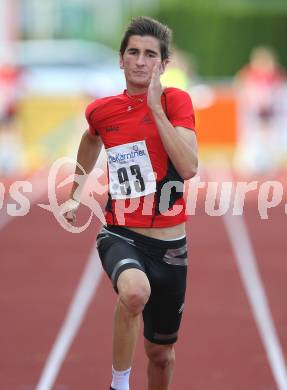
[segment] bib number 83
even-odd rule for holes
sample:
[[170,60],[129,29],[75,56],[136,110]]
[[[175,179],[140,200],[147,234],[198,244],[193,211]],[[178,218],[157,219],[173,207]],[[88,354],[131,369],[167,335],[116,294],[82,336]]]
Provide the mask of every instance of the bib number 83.
[[[117,170],[118,179],[119,179],[121,193],[126,196],[129,196],[131,193],[131,185],[127,169],[124,167],[122,167]],[[141,174],[140,167],[139,165],[132,165],[129,167],[132,175],[135,176],[136,181],[135,179],[133,182],[134,187],[137,193],[138,192],[143,192],[145,189],[145,185],[144,180]]]

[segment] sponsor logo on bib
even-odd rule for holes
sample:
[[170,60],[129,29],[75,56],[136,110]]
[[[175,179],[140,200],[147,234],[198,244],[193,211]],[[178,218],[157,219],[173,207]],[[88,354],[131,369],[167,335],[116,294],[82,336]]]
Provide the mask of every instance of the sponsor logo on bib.
[[109,174],[109,186],[111,197],[114,199],[122,199],[135,198],[153,193],[156,191],[156,181],[147,147],[145,141],[138,141],[130,143],[116,146],[107,149]]
[[141,149],[142,150],[139,150],[137,145],[135,145],[132,151],[127,153],[118,153],[115,155],[110,155],[109,158],[109,163],[122,162],[139,157],[146,156],[145,150]]

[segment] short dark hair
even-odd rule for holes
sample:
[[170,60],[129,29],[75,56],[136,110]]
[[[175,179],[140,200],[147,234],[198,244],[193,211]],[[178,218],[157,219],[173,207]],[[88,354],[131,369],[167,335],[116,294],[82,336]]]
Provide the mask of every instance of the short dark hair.
[[149,17],[144,16],[140,16],[132,19],[126,30],[121,42],[120,49],[121,56],[123,55],[128,45],[129,39],[132,35],[147,36],[151,36],[158,39],[160,44],[161,60],[169,59],[170,55],[170,48],[172,33],[169,27]]

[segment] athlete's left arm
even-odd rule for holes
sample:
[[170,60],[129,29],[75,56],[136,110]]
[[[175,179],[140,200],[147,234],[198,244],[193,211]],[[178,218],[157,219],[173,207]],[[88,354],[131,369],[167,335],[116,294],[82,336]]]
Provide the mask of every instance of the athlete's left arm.
[[189,179],[196,175],[198,166],[197,143],[195,132],[189,129],[177,126],[178,127],[173,127],[163,110],[164,109],[152,110],[162,142],[169,157],[177,171],[184,180]]
[[198,162],[197,151],[197,144],[195,132],[189,129],[182,127],[174,127],[168,119],[161,105],[161,100],[162,88],[160,82],[160,62],[154,66],[154,67],[148,91],[148,104],[151,110],[157,126],[162,142],[169,157],[177,171],[184,180],[189,179],[197,173]]

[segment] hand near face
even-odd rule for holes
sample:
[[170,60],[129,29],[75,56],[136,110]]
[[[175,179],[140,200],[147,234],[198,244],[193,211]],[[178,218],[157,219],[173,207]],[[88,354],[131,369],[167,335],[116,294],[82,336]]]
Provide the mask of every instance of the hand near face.
[[157,60],[153,68],[151,79],[148,90],[147,99],[147,103],[149,107],[153,110],[154,109],[161,108],[161,96],[163,91],[160,80],[160,75],[162,72],[162,68],[161,61]]

